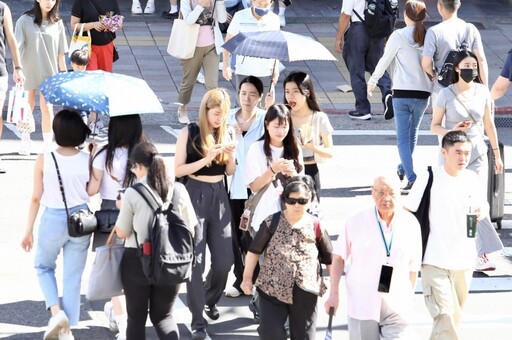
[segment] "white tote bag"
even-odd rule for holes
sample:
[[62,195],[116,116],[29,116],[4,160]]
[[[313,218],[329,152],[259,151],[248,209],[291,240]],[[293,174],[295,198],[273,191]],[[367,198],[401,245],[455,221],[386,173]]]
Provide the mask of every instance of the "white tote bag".
[[79,32],[77,36],[77,26],[80,24],[76,24],[74,28],[73,33],[71,37],[68,52],[68,57],[70,57],[74,51],[79,50],[86,49],[89,53],[90,57],[92,50],[92,40],[89,31],[86,31],[87,35],[83,37],[83,32],[84,24],[81,24]]
[[200,24],[195,24],[189,25],[182,19],[182,15],[180,11],[180,17],[174,20],[168,45],[167,50],[168,54],[176,58],[181,59],[189,59],[193,57],[196,47],[199,32]]

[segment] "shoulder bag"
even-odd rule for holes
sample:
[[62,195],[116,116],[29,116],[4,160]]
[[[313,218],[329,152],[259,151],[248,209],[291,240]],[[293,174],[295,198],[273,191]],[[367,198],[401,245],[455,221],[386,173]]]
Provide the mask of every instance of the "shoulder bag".
[[68,53],[68,57],[71,57],[72,53],[77,50],[82,50],[87,49],[90,57],[92,50],[91,46],[92,42],[90,32],[86,31],[87,35],[84,36],[83,33],[84,24],[81,24],[80,29],[77,36],[77,26],[80,24],[76,24],[74,28],[73,33],[71,37],[70,42]]
[[[168,54],[178,59],[189,59],[193,57],[196,47],[200,25],[195,23],[190,25],[183,20],[183,16],[181,10],[180,10],[178,18],[174,20],[167,48]],[[191,8],[193,3],[190,0]]]
[[52,157],[56,168],[60,189],[62,196],[66,212],[67,217],[68,233],[70,237],[79,237],[91,234],[92,233],[97,230],[97,221],[95,215],[87,209],[81,209],[71,214],[69,212],[65,195],[63,184],[58,165],[57,161],[53,152],[51,152]]

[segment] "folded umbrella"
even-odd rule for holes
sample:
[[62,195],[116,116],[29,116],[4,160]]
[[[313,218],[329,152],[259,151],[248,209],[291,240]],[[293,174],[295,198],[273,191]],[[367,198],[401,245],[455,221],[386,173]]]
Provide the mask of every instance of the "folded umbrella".
[[324,340],[332,340],[332,321],[334,313],[334,307],[330,307],[329,310],[329,316],[328,325],[326,333],[325,338]]
[[76,109],[82,111],[94,112],[105,115],[114,116],[148,113],[164,113],[163,107],[154,92],[144,80],[126,75],[101,71],[85,71],[83,72],[75,72],[59,73],[49,77],[41,84],[39,88],[48,103]]

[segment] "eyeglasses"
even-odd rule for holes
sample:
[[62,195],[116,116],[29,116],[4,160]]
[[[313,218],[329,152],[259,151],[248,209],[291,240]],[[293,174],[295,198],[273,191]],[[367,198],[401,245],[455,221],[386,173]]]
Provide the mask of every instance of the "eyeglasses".
[[292,198],[289,197],[285,198],[285,203],[289,205],[294,205],[297,203],[299,203],[301,205],[305,205],[309,202],[309,198]]

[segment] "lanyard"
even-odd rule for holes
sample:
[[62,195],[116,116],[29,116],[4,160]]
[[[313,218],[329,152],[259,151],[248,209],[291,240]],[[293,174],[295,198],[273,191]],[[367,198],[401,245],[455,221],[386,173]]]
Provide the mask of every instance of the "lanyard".
[[390,251],[392,246],[394,231],[394,229],[392,229],[390,242],[388,247],[387,241],[386,241],[382,227],[377,213],[377,208],[375,208],[375,214],[376,218],[382,238],[386,250],[386,254],[389,259],[390,255]]

